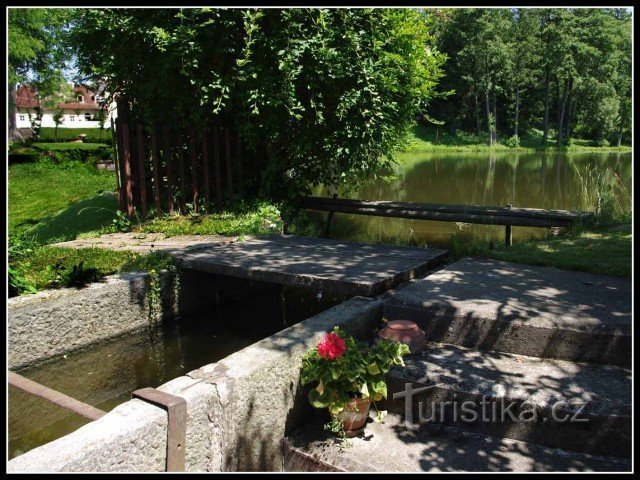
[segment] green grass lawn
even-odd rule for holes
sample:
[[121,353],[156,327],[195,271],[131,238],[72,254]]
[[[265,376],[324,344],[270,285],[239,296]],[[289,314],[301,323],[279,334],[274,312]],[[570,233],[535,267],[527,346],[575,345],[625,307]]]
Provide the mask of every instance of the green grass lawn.
[[48,243],[72,239],[79,233],[98,229],[111,223],[117,209],[116,197],[113,191],[116,185],[115,173],[103,170],[99,170],[89,164],[78,162],[65,162],[61,164],[46,161],[9,165],[9,228],[12,233],[21,232],[28,236],[33,237],[40,243]]
[[87,150],[91,151],[109,147],[109,145],[102,143],[69,142],[62,143],[60,142],[57,143],[53,142],[48,143],[42,142],[35,142],[30,145],[34,148],[40,150],[50,150],[54,151],[67,150]]
[[51,127],[43,127],[40,129],[39,136],[40,140],[46,142],[64,142],[68,140],[77,138],[81,134],[86,135],[86,138],[93,142],[107,142],[111,140],[112,136],[110,129],[106,128],[102,131],[98,128],[58,128],[57,137],[57,141],[56,136],[55,128]]
[[530,240],[516,243],[510,247],[500,245],[491,249],[488,244],[464,244],[453,241],[451,249],[451,253],[454,259],[470,255],[478,255],[511,262],[545,266],[551,266],[563,269],[630,277],[632,264],[632,239],[631,226],[628,222],[607,227],[590,229],[579,233],[539,240]]

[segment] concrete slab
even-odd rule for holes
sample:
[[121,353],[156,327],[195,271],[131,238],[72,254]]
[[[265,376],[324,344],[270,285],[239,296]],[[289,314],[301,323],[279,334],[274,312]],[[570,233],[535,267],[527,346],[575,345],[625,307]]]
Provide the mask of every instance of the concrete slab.
[[[450,423],[485,434],[497,435],[587,453],[628,457],[631,452],[632,371],[615,366],[586,364],[494,352],[485,352],[449,345],[429,344],[422,354],[405,358],[406,368],[393,368],[388,375],[388,388],[391,393],[404,391],[406,382],[435,386],[424,392],[416,395],[412,402],[415,419],[432,419],[438,422]],[[401,414],[405,413],[405,399],[386,402],[388,410]],[[492,417],[493,403],[498,408],[513,402],[512,417],[508,414]],[[464,401],[475,402],[467,407],[476,411],[477,417],[471,421],[470,413],[463,419],[461,406]],[[492,404],[482,408],[483,398]],[[423,402],[422,413],[418,411],[418,402]],[[457,405],[444,404],[455,400]]]
[[576,453],[508,439],[476,434],[448,427],[435,429],[426,426],[416,429],[407,429],[397,415],[389,414],[383,424],[369,423],[363,437],[351,439],[351,447],[341,448],[339,442],[323,429],[324,418],[320,417],[311,418],[308,423],[285,440],[285,471],[405,472],[548,472],[631,471],[631,461],[609,457],[602,457]]
[[390,319],[403,318],[416,321],[425,328],[430,341],[441,342],[528,355],[598,363],[607,363],[628,366],[631,361],[631,279],[525,265],[478,258],[468,258],[457,262],[423,279],[415,280],[409,285],[387,294],[384,313]]
[[202,245],[174,253],[178,264],[181,268],[286,285],[309,287],[328,290],[337,289],[347,295],[375,295],[422,274],[443,260],[446,254],[444,250],[348,243],[318,238],[283,236],[254,237],[231,243]]

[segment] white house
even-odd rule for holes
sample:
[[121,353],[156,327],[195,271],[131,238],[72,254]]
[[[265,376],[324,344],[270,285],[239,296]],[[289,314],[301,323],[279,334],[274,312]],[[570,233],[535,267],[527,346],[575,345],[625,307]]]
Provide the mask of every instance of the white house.
[[[104,127],[109,129],[111,117],[115,118],[115,104],[108,106],[103,104],[103,99],[100,94],[93,91],[84,85],[74,85],[73,89],[75,96],[75,102],[59,102],[55,108],[45,108],[42,113],[41,127],[55,127],[54,115],[59,112],[62,116],[59,128],[100,128],[99,114],[102,109],[105,115]],[[17,89],[16,96],[17,115],[16,124],[17,129],[28,129],[32,127],[32,121],[36,116],[36,112],[39,102],[36,92],[29,85],[22,85]]]

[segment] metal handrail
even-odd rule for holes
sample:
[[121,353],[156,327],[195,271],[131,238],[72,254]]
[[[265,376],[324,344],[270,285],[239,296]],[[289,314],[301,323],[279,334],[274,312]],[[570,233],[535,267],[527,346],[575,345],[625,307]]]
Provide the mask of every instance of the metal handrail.
[[84,417],[93,420],[97,420],[106,414],[106,412],[62,393],[47,387],[20,375],[14,372],[8,371],[8,383],[13,386],[31,394],[47,400],[61,407],[71,411]]

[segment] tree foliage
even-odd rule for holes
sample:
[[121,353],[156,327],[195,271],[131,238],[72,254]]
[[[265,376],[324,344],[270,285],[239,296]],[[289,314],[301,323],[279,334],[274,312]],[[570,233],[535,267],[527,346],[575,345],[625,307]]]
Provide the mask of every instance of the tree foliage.
[[376,172],[391,161],[393,151],[402,143],[414,117],[424,111],[435,94],[444,57],[436,51],[426,23],[420,11],[401,9],[196,9],[83,9],[75,25],[73,38],[81,69],[95,80],[106,80],[111,94],[132,100],[137,113],[161,121],[207,125],[236,125],[251,153],[264,161],[260,185],[265,193],[279,196],[292,189],[299,191],[320,183],[352,185]]
[[594,8],[590,9],[576,8],[514,9],[461,9],[426,11],[432,22],[438,23],[436,44],[451,60],[445,64],[445,75],[441,88],[455,90],[456,94],[449,99],[433,102],[433,114],[443,119],[450,130],[459,128],[486,132],[492,130],[491,115],[500,131],[512,132],[517,138],[520,124],[525,131],[536,127],[544,131],[544,138],[555,139],[557,146],[566,145],[574,133],[599,141],[629,135],[631,126],[631,14],[625,9]]

